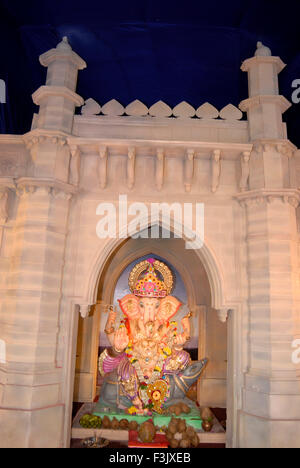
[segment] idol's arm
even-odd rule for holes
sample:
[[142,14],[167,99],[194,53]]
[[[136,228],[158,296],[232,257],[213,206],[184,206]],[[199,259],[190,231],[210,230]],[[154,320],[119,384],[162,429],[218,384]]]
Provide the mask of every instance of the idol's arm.
[[191,329],[189,317],[190,317],[190,314],[186,316],[181,320],[182,329],[183,327],[183,332],[180,334],[178,334],[174,342],[176,350],[177,349],[178,350],[182,349],[185,343],[190,340],[190,335]]
[[117,353],[113,348],[109,348],[104,350],[101,354],[99,358],[99,370],[101,375],[103,376],[111,372],[118,367],[125,355],[124,353]]
[[115,332],[114,339],[113,349],[117,352],[124,352],[128,345],[129,341],[129,339],[127,331],[125,327],[123,326],[120,328]]
[[112,346],[114,346],[115,332],[116,312],[114,312],[113,310],[109,313],[105,328],[104,330],[111,345]]

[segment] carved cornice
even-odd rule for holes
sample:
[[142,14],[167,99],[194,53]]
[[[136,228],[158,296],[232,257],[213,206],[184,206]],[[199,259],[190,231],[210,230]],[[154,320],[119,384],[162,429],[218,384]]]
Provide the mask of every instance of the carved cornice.
[[98,174],[99,184],[101,189],[105,189],[107,184],[107,172],[108,152],[107,148],[108,147],[99,145],[98,152],[99,156],[98,169]]
[[70,168],[70,178],[69,182],[74,185],[77,186],[79,185],[80,175],[81,155],[81,153],[78,145],[69,145],[71,155]]
[[81,106],[85,103],[82,97],[68,88],[63,86],[47,86],[43,85],[37,90],[33,93],[32,97],[34,104],[38,105],[42,105],[42,100],[51,97],[62,97],[68,100],[73,102],[77,106]]
[[42,129],[36,129],[28,133],[23,135],[23,140],[27,148],[31,149],[34,145],[46,143],[57,144],[63,146],[68,143],[67,137],[70,136],[65,133],[57,131],[46,131]]
[[253,150],[257,152],[267,152],[273,150],[274,150],[280,153],[289,157],[292,157],[297,150],[297,147],[287,139],[261,139],[253,142]]
[[22,196],[31,193],[31,194],[35,193],[39,189],[43,189],[46,193],[51,194],[54,198],[58,198],[69,199],[77,192],[77,188],[70,184],[65,183],[60,181],[51,179],[47,179],[23,177],[17,180],[15,185],[18,196]]
[[16,186],[14,178],[10,177],[0,177],[0,188],[4,189],[6,188],[14,190],[16,189]]
[[8,193],[9,189],[8,188],[0,187],[0,224],[4,224],[7,222],[8,218]]
[[9,191],[12,190],[16,190],[16,186],[13,178],[7,177],[0,177],[0,224],[6,224],[9,218]]
[[80,314],[82,318],[86,318],[89,314],[91,307],[91,305],[85,304],[80,304],[79,306]]
[[235,196],[241,206],[247,206],[260,205],[264,203],[271,203],[275,201],[279,200],[283,203],[288,203],[295,208],[297,208],[300,202],[300,191],[296,189],[277,189],[279,190],[271,189],[259,189],[255,190],[243,192]]
[[219,319],[222,323],[225,323],[227,320],[230,309],[226,308],[222,308],[217,310],[217,314]]
[[86,62],[77,54],[72,50],[53,48],[41,55],[39,58],[40,63],[45,67],[49,67],[50,64],[54,61],[61,61],[73,63],[77,68],[77,69],[82,70],[86,68]]
[[158,148],[156,154],[156,187],[159,192],[162,189],[164,181],[164,167],[165,153],[163,148]]
[[194,164],[195,150],[193,149],[188,149],[186,153],[184,165],[184,183],[186,193],[191,191],[194,172]]
[[291,103],[283,96],[279,95],[259,95],[247,99],[242,101],[239,106],[240,110],[244,112],[246,112],[250,110],[254,107],[260,106],[260,105],[273,103],[279,106],[281,111],[281,113],[283,113],[291,107]]
[[[137,153],[139,149],[144,152],[146,148],[153,148],[156,154],[157,148],[163,148],[165,152],[165,156],[168,157],[168,151],[172,151],[172,157],[174,157],[174,150],[178,149],[180,158],[182,159],[186,157],[186,151],[192,147],[195,152],[195,157],[203,157],[207,160],[211,155],[212,151],[217,150],[222,151],[222,158],[233,160],[238,158],[243,151],[251,151],[253,146],[252,142],[248,143],[209,142],[185,140],[175,141],[170,140],[142,139],[134,139],[130,138],[126,139],[122,138],[93,138],[72,136],[65,134],[63,136],[67,136],[68,144],[75,144],[80,146],[81,150],[87,149],[90,151],[98,152],[99,146],[104,146],[109,149],[118,148],[125,148],[134,147]],[[45,134],[46,130],[43,130],[43,134]],[[32,133],[37,131],[35,129]]]
[[221,150],[217,149],[214,149],[212,153],[211,159],[212,169],[212,176],[211,189],[214,194],[217,190],[219,185],[221,172]]
[[241,154],[241,175],[239,185],[242,192],[247,190],[249,177],[250,173],[250,166],[249,164],[250,160],[251,152],[247,151]]
[[130,190],[134,187],[135,181],[135,167],[136,151],[135,147],[128,147],[127,162],[127,185],[129,190]]
[[261,64],[267,64],[276,65],[277,67],[277,73],[279,74],[286,66],[286,64],[279,58],[281,57],[271,56],[256,56],[245,60],[242,65],[241,68],[242,71],[247,72],[252,68]]

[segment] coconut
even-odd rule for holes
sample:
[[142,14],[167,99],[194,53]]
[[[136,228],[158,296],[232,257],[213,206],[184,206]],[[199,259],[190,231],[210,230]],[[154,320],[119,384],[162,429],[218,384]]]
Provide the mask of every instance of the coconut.
[[180,402],[182,403],[180,404],[182,412],[186,413],[184,414],[189,414],[191,412],[191,408],[186,404],[184,402]]
[[198,435],[196,433],[191,440],[191,443],[192,447],[197,447],[199,443]]
[[175,412],[176,405],[172,405],[168,408],[169,412],[169,413],[174,414]]
[[114,431],[115,430],[119,429],[119,421],[115,418],[114,417],[111,423],[111,427]]
[[186,430],[186,435],[187,433],[188,438],[191,438],[189,439],[193,438],[196,433],[195,429],[193,427],[189,426],[188,426]]
[[156,433],[156,430],[154,425],[152,421],[149,420],[141,424],[138,432],[140,440],[145,443],[149,443],[153,441],[155,437]]
[[190,441],[187,439],[182,439],[180,442],[179,446],[182,448],[189,448],[190,446]]
[[129,430],[135,430],[135,432],[138,428],[138,424],[137,421],[132,420],[132,421],[129,422]]
[[168,429],[170,432],[174,434],[177,431],[178,421],[176,418],[172,417],[171,421],[169,422]]
[[127,430],[129,426],[129,423],[127,419],[121,419],[119,423],[119,425],[120,429],[125,430]]
[[109,417],[105,415],[103,418],[102,423],[102,427],[106,429],[110,428],[111,426],[111,422],[109,418],[107,418]]
[[178,424],[178,431],[182,433],[186,431],[186,421],[184,420],[180,420]]
[[169,445],[170,443],[170,447],[173,448],[178,448],[179,444],[179,441],[175,439],[171,439]]

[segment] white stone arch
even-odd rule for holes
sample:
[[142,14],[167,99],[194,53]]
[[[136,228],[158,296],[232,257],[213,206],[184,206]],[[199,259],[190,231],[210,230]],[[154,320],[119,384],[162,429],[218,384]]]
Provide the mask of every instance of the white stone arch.
[[[151,243],[149,247],[142,247],[129,254],[124,261],[120,263],[116,269],[115,269],[113,277],[110,277],[110,283],[109,290],[107,293],[104,291],[103,301],[107,303],[111,302],[115,288],[119,278],[122,273],[131,263],[137,259],[151,254],[155,256],[158,255],[163,258],[176,268],[180,275],[185,287],[190,306],[194,306],[196,303],[196,296],[195,289],[194,285],[190,283],[190,276],[188,271],[179,259],[174,256],[173,252],[165,252],[156,245],[154,247]],[[148,240],[151,242],[151,239]]]
[[[205,238],[201,248],[195,250],[196,254],[203,265],[209,281],[211,292],[211,306],[218,310],[226,309],[226,303],[224,277],[221,266],[207,238]],[[124,242],[125,238],[115,238],[110,240],[104,245],[99,246],[98,251],[88,272],[85,286],[83,303],[91,305],[95,304],[97,300],[97,294],[99,281],[107,260],[120,244]],[[156,224],[160,225],[163,229],[169,229],[168,220],[160,219],[151,220],[147,217],[142,220],[141,225],[141,231],[147,229]],[[182,226],[172,220],[173,224],[170,230],[173,234],[180,235],[183,231]],[[193,234],[192,230],[185,229],[187,236],[183,236],[184,241],[193,238]],[[124,235],[126,228],[124,228]]]
[[[222,268],[213,249],[209,240],[205,237],[202,247],[195,251],[204,268],[208,278],[211,294],[211,307],[221,312],[220,318],[224,322],[227,318],[227,313],[231,312],[228,332],[228,339],[232,344],[228,352],[227,403],[227,411],[228,427],[226,432],[227,444],[228,447],[235,446],[235,435],[234,429],[236,425],[238,405],[233,400],[233,389],[235,386],[236,375],[239,363],[234,357],[236,354],[236,346],[240,351],[241,347],[240,340],[236,340],[239,326],[241,306],[240,303],[229,303],[226,299],[224,276]],[[70,298],[73,312],[73,324],[70,340],[72,343],[66,373],[67,378],[66,385],[69,390],[70,398],[66,406],[65,417],[64,442],[65,446],[69,446],[70,436],[70,424],[72,412],[72,400],[75,370],[72,364],[73,360],[72,355],[76,354],[77,325],[76,314],[82,308],[86,309],[86,313],[88,313],[89,306],[96,305],[99,282],[107,263],[107,261],[118,247],[124,242],[126,242],[126,238],[121,238],[111,239],[98,247],[97,252],[86,276],[86,281],[83,295],[79,298]],[[141,230],[147,229],[154,224],[159,224],[162,228],[169,229],[169,225],[162,220],[150,220],[146,217],[141,224]],[[182,232],[181,227],[173,223],[173,227],[169,230],[174,234],[178,234]],[[193,231],[187,232],[188,239],[183,236],[183,240],[187,240],[193,237]],[[80,309],[76,305],[80,305]]]

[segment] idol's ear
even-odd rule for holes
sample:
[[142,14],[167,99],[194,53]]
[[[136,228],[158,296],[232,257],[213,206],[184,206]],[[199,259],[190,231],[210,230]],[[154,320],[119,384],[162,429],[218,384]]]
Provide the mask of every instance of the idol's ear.
[[132,294],[128,294],[118,301],[121,309],[125,316],[129,318],[129,320],[134,320],[139,318],[140,317],[139,298]]
[[170,320],[178,311],[182,304],[178,299],[173,296],[167,296],[161,300],[157,315],[159,319],[165,322],[166,321]]

